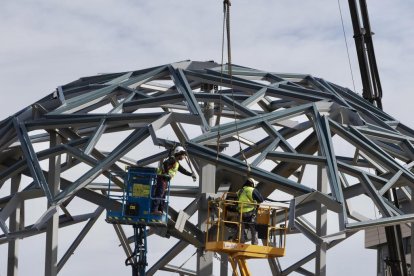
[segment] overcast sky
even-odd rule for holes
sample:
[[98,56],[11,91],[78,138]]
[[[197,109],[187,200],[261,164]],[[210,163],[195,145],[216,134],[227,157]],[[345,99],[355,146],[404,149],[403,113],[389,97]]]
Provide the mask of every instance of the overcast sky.
[[[222,15],[222,1],[207,0],[145,1],[115,1],[103,0],[87,1],[83,0],[55,1],[1,0],[0,5],[0,84],[0,121],[45,96],[59,86],[84,76],[100,73],[134,70],[184,60],[214,60],[221,63]],[[254,68],[278,72],[308,73],[354,90],[340,18],[337,0],[314,0],[264,1],[233,0],[231,24],[232,28],[232,57],[233,63]],[[384,95],[383,103],[385,111],[412,128],[414,123],[409,114],[414,97],[411,84],[414,65],[414,2],[406,0],[367,0],[372,29],[375,33],[374,43]],[[347,1],[340,0],[344,21],[356,91],[360,93],[361,87]],[[370,266],[365,262],[353,265],[372,276],[375,271],[375,254],[360,249],[357,254],[362,254],[360,259],[369,258]],[[329,275],[344,275],[340,268],[338,272]]]

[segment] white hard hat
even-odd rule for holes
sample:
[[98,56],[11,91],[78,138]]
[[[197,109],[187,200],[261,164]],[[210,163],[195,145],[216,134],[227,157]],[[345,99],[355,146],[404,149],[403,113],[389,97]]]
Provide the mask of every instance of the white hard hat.
[[251,187],[255,187],[257,183],[257,181],[252,178],[248,178],[245,183],[248,185],[253,186]]
[[181,153],[185,153],[186,152],[184,148],[181,146],[177,146],[174,150],[174,154],[176,155]]

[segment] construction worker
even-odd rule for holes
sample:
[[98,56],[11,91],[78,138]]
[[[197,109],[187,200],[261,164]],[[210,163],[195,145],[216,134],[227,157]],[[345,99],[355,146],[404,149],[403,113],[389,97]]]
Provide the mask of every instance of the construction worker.
[[176,175],[177,171],[193,178],[193,181],[196,181],[196,175],[190,172],[183,168],[179,162],[185,158],[186,153],[185,149],[181,146],[177,146],[173,151],[173,155],[165,159],[157,170],[157,182],[155,186],[155,190],[153,192],[153,198],[151,209],[151,213],[157,215],[163,214],[165,201],[166,191],[168,186],[168,182]]
[[241,189],[237,192],[238,198],[238,208],[240,213],[242,217],[241,233],[241,237],[240,242],[243,243],[245,242],[245,223],[252,234],[252,244],[256,245],[258,244],[258,240],[256,228],[257,204],[261,203],[265,200],[257,189],[255,189],[255,180],[251,178],[248,178]]

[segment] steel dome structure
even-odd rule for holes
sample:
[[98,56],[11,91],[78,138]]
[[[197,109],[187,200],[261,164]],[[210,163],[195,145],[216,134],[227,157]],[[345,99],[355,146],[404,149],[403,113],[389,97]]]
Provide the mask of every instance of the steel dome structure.
[[[19,258],[16,240],[46,232],[46,275],[55,275],[65,265],[71,265],[69,258],[105,209],[118,207],[120,203],[107,197],[106,184],[112,173],[124,170],[124,165],[155,166],[176,143],[183,145],[200,180],[195,185],[186,180],[172,182],[168,227],[162,231],[151,229],[161,237],[170,237],[171,249],[149,267],[147,274],[152,275],[161,270],[174,271],[182,275],[211,275],[213,262],[212,254],[203,252],[208,198],[227,191],[236,191],[248,175],[259,182],[257,187],[266,198],[289,200],[289,237],[303,237],[314,246],[311,252],[283,266],[276,258],[265,262],[274,275],[287,275],[293,272],[307,273],[306,263],[315,260],[315,274],[326,274],[326,252],[359,231],[371,227],[406,223],[414,219],[412,212],[400,209],[386,195],[391,188],[398,189],[399,201],[410,200],[414,177],[412,170],[414,155],[414,131],[363,99],[353,91],[320,78],[305,74],[275,73],[234,65],[230,76],[226,66],[212,62],[183,61],[136,71],[102,74],[83,78],[59,87],[41,100],[0,122],[0,187],[5,195],[0,200],[0,245],[8,247],[8,274],[15,275]],[[57,260],[57,241],[55,237],[60,228],[87,222],[61,259]],[[173,258],[189,245],[198,250],[197,266],[184,268],[175,264]],[[113,225],[126,255],[131,253],[130,243],[122,225]],[[24,207],[28,202],[38,198],[46,198],[49,207],[35,212]],[[73,215],[69,208],[76,197],[88,202],[81,214]],[[376,206],[380,213],[377,218],[367,215],[359,201]],[[35,223],[30,224],[24,219],[35,215]],[[122,189],[123,181],[115,177],[114,182]],[[227,273],[226,263],[222,263],[222,275]],[[183,196],[191,203],[183,207]],[[152,246],[150,237],[149,252]]]

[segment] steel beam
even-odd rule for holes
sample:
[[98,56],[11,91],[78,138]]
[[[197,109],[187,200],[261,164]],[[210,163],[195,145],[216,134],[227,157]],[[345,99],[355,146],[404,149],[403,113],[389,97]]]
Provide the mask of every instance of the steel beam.
[[175,69],[171,66],[168,66],[169,69],[171,77],[175,84],[178,92],[182,94],[186,100],[186,103],[189,110],[192,114],[197,115],[199,116],[202,122],[202,126],[204,131],[206,131],[210,128],[206,119],[199,106],[184,74],[182,69]]
[[252,163],[251,165],[257,167],[258,166],[267,158],[271,159],[271,157],[269,155],[271,151],[275,150],[278,146],[280,142],[280,140],[281,139],[277,138],[268,145],[259,155]]
[[155,274],[157,271],[161,269],[171,261],[174,257],[180,253],[188,246],[187,242],[181,240],[177,243],[162,257],[146,272],[146,275],[150,276]]
[[54,203],[58,204],[62,202],[72,195],[77,191],[84,187],[92,181],[104,170],[108,167],[112,165],[119,157],[123,155],[145,139],[149,134],[148,128],[143,128],[136,130],[127,137],[120,145],[116,147],[108,157],[103,160],[95,167],[91,169],[82,176],[69,187],[64,190],[57,195]]
[[[37,159],[40,161],[44,160],[58,154],[63,154],[65,150],[65,146],[70,146],[77,147],[82,145],[88,140],[84,138],[82,138],[82,139],[74,141],[72,141],[65,145],[60,145],[53,148],[50,148],[46,150],[40,151],[37,153]],[[16,162],[0,173],[0,180],[2,180],[13,177],[13,176],[18,174],[22,172],[28,168],[28,162],[30,162],[25,157],[21,160],[16,160]]]
[[[236,173],[240,173],[240,171],[247,171],[246,164],[242,161],[224,155],[220,153],[218,159],[216,158],[217,156],[216,152],[207,148],[208,147],[201,146],[192,142],[188,142],[187,147],[188,153],[198,158],[208,162],[212,164],[216,164],[224,167],[230,171],[234,171]],[[265,183],[270,186],[275,187],[275,182],[277,188],[286,192],[297,195],[311,192],[313,190],[303,185],[302,185],[276,174],[267,172],[259,168],[251,168],[250,175],[259,181]]]
[[20,122],[16,116],[13,121],[16,132],[26,159],[27,165],[31,173],[33,179],[43,190],[48,201],[52,203],[54,198],[40,167],[39,161],[33,147],[31,143],[26,129],[24,123]]
[[122,247],[127,258],[133,254],[133,250],[131,248],[129,244],[129,240],[126,235],[123,229],[121,224],[113,224],[113,226],[115,233],[116,233]]
[[405,214],[407,215],[403,215],[388,217],[380,218],[362,222],[350,223],[346,225],[346,230],[349,231],[357,231],[373,227],[383,226],[389,226],[398,225],[406,223],[412,223],[414,220],[414,214]]
[[[308,154],[312,154],[317,151],[318,141],[315,133],[313,132],[306,138],[303,141],[295,150],[300,153]],[[296,164],[288,162],[280,162],[270,173],[276,174],[282,177],[288,177],[296,171],[300,166],[300,164]],[[276,188],[279,189],[273,185],[268,185],[259,183],[258,188],[262,195],[266,197],[270,195]],[[313,191],[309,188],[308,191],[304,192],[304,193]]]
[[[248,92],[253,93],[250,91],[258,91],[266,86],[255,82],[251,81],[241,78],[234,77],[230,80],[228,75],[221,76],[219,72],[214,75],[207,75],[199,73],[192,71],[185,71],[185,75],[186,75],[188,79],[192,79],[199,80],[205,82],[216,83],[220,83],[229,87],[231,86],[235,89],[247,90]],[[324,95],[318,91],[314,91],[310,90],[310,93],[304,93],[293,91],[289,89],[283,89],[267,87],[266,95],[275,97],[280,98],[280,97],[294,100],[301,103],[317,101],[325,99]],[[329,98],[329,94],[325,96]],[[213,73],[212,71],[209,72]]]
[[168,232],[172,235],[178,238],[186,241],[194,246],[198,248],[203,247],[204,243],[204,235],[202,231],[195,225],[189,221],[187,221],[184,227],[184,231],[181,232],[176,229],[175,228],[175,222],[177,221],[178,215],[179,213],[170,206],[169,205],[168,212],[169,217],[168,228]]
[[[46,232],[46,227],[41,227],[43,228],[38,229],[33,225],[29,225],[27,226],[26,226],[22,229],[6,236],[4,235],[0,235],[0,244],[6,243],[13,239],[20,238],[22,239],[28,237],[40,234]],[[89,219],[94,216],[94,213],[90,213],[88,214],[73,216],[71,218],[59,216],[59,226],[60,228],[83,222]]]
[[167,264],[160,270],[171,272],[177,273],[181,276],[181,275],[196,276],[197,276],[196,271],[191,270],[180,267],[175,266]]
[[323,243],[323,240],[311,229],[304,223],[303,223],[302,219],[298,218],[296,218],[295,225],[294,223],[296,229],[297,229],[306,237],[312,242],[316,245]]
[[[412,213],[397,207],[383,195],[395,187],[401,190],[402,200],[411,199],[408,188],[414,188],[414,176],[411,165],[403,165],[414,157],[414,131],[403,125],[381,110],[374,107],[348,89],[309,75],[272,73],[234,65],[232,77],[226,68],[222,74],[219,64],[212,62],[196,62],[186,61],[142,70],[108,74],[83,78],[58,88],[51,94],[0,123],[0,186],[21,174],[33,178],[33,182],[12,194],[0,198],[0,226],[5,234],[0,236],[0,244],[16,240],[45,232],[47,223],[55,221],[54,228],[47,233],[51,237],[58,228],[88,220],[87,225],[65,254],[58,266],[59,271],[97,218],[97,213],[73,216],[69,213],[71,200],[76,197],[97,205],[98,209],[120,207],[120,203],[103,195],[106,186],[92,181],[101,176],[109,177],[112,172],[123,170],[119,164],[133,165],[137,162],[125,155],[149,145],[154,149],[149,157],[139,160],[138,165],[145,166],[157,162],[168,153],[167,149],[178,142],[186,147],[192,166],[202,179],[211,174],[204,171],[208,167],[213,167],[236,178],[243,171],[261,182],[257,188],[266,198],[277,189],[294,197],[290,216],[299,218],[295,225],[315,244],[315,253],[283,270],[274,259],[269,264],[273,274],[285,275],[294,272],[310,275],[314,274],[303,268],[304,261],[315,258],[315,274],[326,275],[326,255],[328,248],[359,230],[372,225],[387,225],[410,221]],[[208,193],[225,192],[241,183],[214,183],[213,177],[205,187],[171,187],[171,195],[196,198],[184,211],[187,217],[198,211],[202,228]],[[177,222],[179,213],[170,207],[167,229],[159,235],[172,236],[195,247],[201,256],[204,245],[204,232],[188,220]],[[53,203],[34,225],[23,227],[23,209],[28,200],[44,197],[45,193],[49,203]],[[385,213],[381,219],[372,221],[357,214],[358,209],[351,209],[349,200],[366,194]],[[53,165],[42,171],[44,159],[55,160],[63,154],[67,156],[66,162],[59,164],[61,172],[75,173],[75,166],[84,164],[92,168],[72,182],[60,177],[53,177]],[[128,131],[130,135],[111,152],[100,152],[95,147],[107,134]],[[338,156],[333,144],[333,135],[337,135],[356,148],[355,156]],[[327,209],[339,214],[340,231],[346,225],[346,230],[327,235],[326,225]],[[53,139],[44,130],[55,132],[62,137],[62,144],[35,152],[36,148]],[[157,269],[193,275],[198,271],[175,266],[167,261]],[[60,182],[62,191],[57,197],[52,190],[48,197],[48,179],[53,178]],[[222,145],[228,142],[230,151],[217,152],[212,148],[220,131]],[[128,256],[133,252],[120,226],[118,232],[122,246]],[[310,165],[318,167],[318,175],[313,178],[306,178]],[[302,218],[311,211],[316,218],[315,227]],[[232,146],[240,142],[244,148],[235,153]],[[107,114],[97,113],[99,108],[111,106]],[[115,180],[119,192],[124,185],[121,178]],[[56,225],[56,212],[60,206],[63,212]],[[358,222],[347,223],[346,212]],[[273,168],[268,166],[271,162],[262,162],[266,159],[277,161]],[[381,175],[369,173],[369,169],[381,170]],[[201,135],[193,133],[194,127],[201,127]],[[21,217],[14,217],[13,211],[20,209]],[[223,276],[228,272],[223,264],[220,270]],[[203,266],[210,267],[211,258],[198,268]],[[331,190],[328,194],[326,187],[328,179]],[[222,87],[219,91],[214,90],[214,85]],[[173,133],[163,133],[172,127]],[[227,263],[223,254],[221,260]],[[220,123],[217,117],[224,118]],[[245,156],[249,165],[243,161]],[[316,184],[318,191],[312,189]]]
[[140,108],[151,108],[155,106],[161,107],[161,106],[169,104],[173,104],[180,103],[184,100],[184,96],[178,93],[176,93],[169,95],[165,95],[147,98],[136,100],[132,100],[129,102],[124,104],[123,107],[123,111],[127,113],[132,112]]
[[70,114],[50,115],[46,115],[45,118],[27,122],[27,130],[46,129],[64,129],[70,127],[74,128],[91,127],[95,128],[101,124],[102,120],[104,120],[108,126],[136,124],[146,125],[167,114],[163,112],[152,112],[154,113],[124,114],[102,114],[104,115],[96,114]]
[[306,113],[310,111],[312,107],[311,103],[299,106],[290,108],[285,110],[273,112],[268,114],[260,115],[255,116],[240,120],[237,121],[237,125],[233,122],[225,124],[218,126],[212,127],[210,131],[198,137],[191,140],[192,142],[197,143],[205,143],[212,140],[216,139],[219,130],[221,136],[223,139],[227,137],[232,136],[236,133],[236,128],[241,133],[253,129],[258,128],[260,123],[265,122],[272,124],[280,120],[284,120],[292,117],[301,115]]
[[80,244],[89,231],[95,223],[105,209],[106,208],[100,207],[98,207],[95,211],[95,217],[92,218],[88,221],[79,234],[72,243],[63,256],[62,256],[57,265],[57,271],[60,272],[60,271],[69,259]]
[[296,153],[278,152],[270,152],[266,155],[267,159],[280,161],[291,162],[302,164],[308,164],[317,165],[326,164],[326,157],[320,156],[309,155]]

